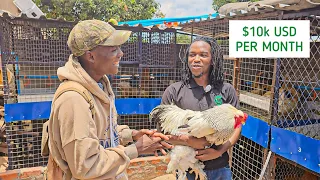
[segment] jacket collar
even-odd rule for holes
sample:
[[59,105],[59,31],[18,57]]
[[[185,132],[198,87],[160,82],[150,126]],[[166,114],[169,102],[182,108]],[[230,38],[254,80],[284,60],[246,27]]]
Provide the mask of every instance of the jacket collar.
[[195,88],[200,87],[195,81],[192,77],[187,85],[188,88],[191,89]]

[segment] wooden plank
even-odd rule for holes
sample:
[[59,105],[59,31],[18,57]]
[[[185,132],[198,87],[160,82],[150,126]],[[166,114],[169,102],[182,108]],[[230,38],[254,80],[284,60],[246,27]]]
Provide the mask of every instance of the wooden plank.
[[237,94],[239,98],[240,93],[239,89],[240,75],[240,60],[238,59],[237,58],[234,62],[234,69],[233,84],[237,93]]
[[[271,101],[270,102],[270,106],[269,108],[271,112],[270,115],[270,119],[269,117],[270,122],[269,122],[270,124],[272,120],[273,122],[273,118],[277,118],[275,117],[274,116],[274,107],[273,105],[275,100],[274,98],[275,90],[274,92],[275,88],[276,81],[277,75],[276,76],[277,68],[277,59],[274,59],[274,64],[273,75],[272,80],[271,91],[271,95],[270,100],[273,100]],[[275,116],[277,116],[276,114]]]
[[236,61],[238,59],[236,58],[232,58],[228,56],[230,55],[223,55],[223,59],[225,60],[229,60]]
[[262,109],[269,112],[270,110],[270,99],[267,97],[262,96],[255,94],[244,91],[240,91],[240,99],[239,97],[240,102],[242,102],[249,105],[256,107],[260,109]]
[[35,95],[18,95],[18,103],[27,102],[37,102],[48,101],[52,101],[54,94],[39,94]]
[[233,154],[233,146],[227,150],[229,157],[229,163],[230,169],[232,166],[232,164],[233,160],[232,162]]
[[269,162],[269,168],[268,166],[269,171],[268,176],[267,175],[268,180],[275,180],[276,173],[275,169],[276,171],[276,165],[277,157],[274,153],[271,157],[270,161]]

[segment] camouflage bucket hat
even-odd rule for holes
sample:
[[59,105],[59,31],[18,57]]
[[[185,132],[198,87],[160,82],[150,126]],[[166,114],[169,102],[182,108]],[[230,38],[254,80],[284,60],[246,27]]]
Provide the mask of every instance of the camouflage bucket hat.
[[83,55],[87,51],[92,49],[99,45],[106,46],[117,46],[122,44],[126,42],[129,38],[131,34],[131,31],[117,30],[108,23],[103,21],[97,20],[86,20],[80,22],[74,26],[69,35],[67,44],[71,51],[73,55],[77,57]]

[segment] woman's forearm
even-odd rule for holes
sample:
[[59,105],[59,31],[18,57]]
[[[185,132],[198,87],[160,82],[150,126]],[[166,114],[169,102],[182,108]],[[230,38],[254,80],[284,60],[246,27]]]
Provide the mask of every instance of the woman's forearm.
[[204,149],[205,146],[210,146],[210,143],[208,143],[205,137],[201,138],[197,138],[192,136],[185,135],[181,135],[179,136],[172,136],[168,142],[174,145],[182,145],[189,146],[196,149]]
[[236,131],[234,133],[229,140],[222,145],[221,146],[220,145],[218,149],[221,153],[222,154],[228,150],[229,149],[236,144],[241,135],[241,127],[234,130]]

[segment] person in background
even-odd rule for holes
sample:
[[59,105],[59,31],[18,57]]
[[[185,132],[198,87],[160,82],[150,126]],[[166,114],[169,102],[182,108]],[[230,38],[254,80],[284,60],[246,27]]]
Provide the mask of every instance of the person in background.
[[[186,54],[183,70],[183,76],[182,80],[167,87],[162,97],[161,104],[171,104],[172,102],[179,107],[183,109],[189,109],[195,111],[203,111],[223,103],[228,103],[236,107],[238,107],[239,102],[234,87],[230,84],[224,83],[223,72],[223,58],[221,50],[219,46],[215,40],[205,37],[197,37],[189,47]],[[198,149],[196,158],[204,162],[205,166],[204,169],[207,175],[208,180],[231,180],[232,176],[229,164],[229,157],[227,151],[230,148],[236,143],[240,136],[241,132],[241,128],[237,128],[232,137],[224,145],[208,147],[208,143],[205,138],[200,138],[200,139],[183,135],[181,136],[172,136],[168,142],[175,144],[186,145]],[[194,174],[187,174],[188,180],[196,179]]]

